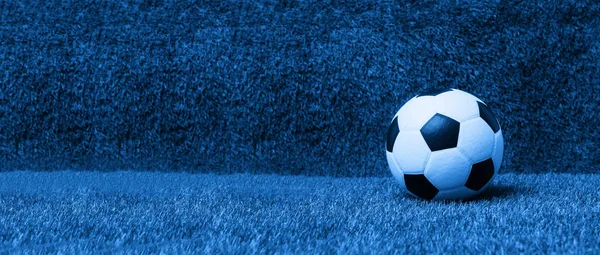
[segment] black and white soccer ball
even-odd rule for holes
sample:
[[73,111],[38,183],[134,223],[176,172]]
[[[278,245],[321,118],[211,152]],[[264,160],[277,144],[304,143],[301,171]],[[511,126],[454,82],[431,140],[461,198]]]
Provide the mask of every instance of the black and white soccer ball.
[[411,99],[401,107],[394,117],[387,132],[386,153],[389,167],[394,177],[409,194],[427,200],[466,199],[476,196],[487,188],[498,171],[502,162],[504,143],[501,129],[498,121],[488,106],[478,98],[466,92],[455,89],[448,89],[427,92]]

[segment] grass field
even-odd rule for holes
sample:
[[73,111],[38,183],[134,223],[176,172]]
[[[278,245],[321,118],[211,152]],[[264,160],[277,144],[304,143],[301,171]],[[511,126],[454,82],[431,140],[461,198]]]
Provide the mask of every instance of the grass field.
[[497,176],[494,186],[478,199],[465,202],[430,202],[417,200],[403,196],[392,178],[343,178],[261,175],[199,175],[176,173],[121,172],[104,173],[60,171],[61,172],[0,172],[0,252],[109,252],[206,252],[210,253],[301,252],[377,253],[381,252],[478,253],[600,253],[600,175],[538,174],[505,174]]

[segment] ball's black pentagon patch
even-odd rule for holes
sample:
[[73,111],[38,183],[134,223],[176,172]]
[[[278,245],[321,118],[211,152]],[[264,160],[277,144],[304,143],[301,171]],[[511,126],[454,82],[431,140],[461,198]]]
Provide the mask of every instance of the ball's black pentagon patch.
[[480,117],[490,126],[494,133],[497,133],[500,129],[500,127],[498,121],[493,113],[489,107],[483,103],[478,101],[479,113]]
[[428,146],[432,152],[450,148],[455,148],[457,145],[459,133],[460,126],[459,122],[451,118],[441,114],[437,113],[420,129],[420,131]]
[[472,165],[471,171],[469,176],[465,185],[468,188],[473,190],[478,191],[486,185],[492,178],[494,174],[494,167],[493,160],[490,158],[486,160]]
[[428,180],[424,174],[404,174],[404,179],[407,190],[418,197],[423,199],[430,200],[434,198],[438,194],[439,190]]
[[397,137],[399,133],[398,119],[399,118],[395,117],[389,127],[387,132],[386,147],[386,148],[388,152],[393,152],[393,148]]
[[424,92],[419,94],[417,97],[428,96],[436,96],[443,93],[448,92],[454,91],[452,89],[448,88],[444,89],[434,89],[428,90]]

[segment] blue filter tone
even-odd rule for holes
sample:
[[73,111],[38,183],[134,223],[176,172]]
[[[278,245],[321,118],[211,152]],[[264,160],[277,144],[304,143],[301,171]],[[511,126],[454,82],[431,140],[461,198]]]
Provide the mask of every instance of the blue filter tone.
[[97,1],[82,0],[0,1],[0,158],[4,170],[140,170],[226,173],[239,172],[341,176],[388,176],[385,159],[385,134],[395,112],[409,99],[425,90],[455,88],[474,94],[487,103],[499,119],[507,143],[503,171],[535,173],[550,172],[595,172],[600,159],[599,141],[600,63],[600,5],[595,1],[291,1],[284,0],[230,1],[181,1],[159,0]]
[[237,174],[228,175],[134,172],[123,171],[106,173],[90,172],[23,172],[0,173],[0,182],[10,184],[0,186],[0,251],[11,253],[21,252],[38,253],[101,253],[236,254],[310,253],[375,254],[448,254],[499,253],[514,254],[551,253],[566,254],[599,253],[600,223],[597,213],[600,196],[597,186],[600,176],[589,174],[502,174],[496,184],[475,200],[459,202],[429,201],[413,199],[402,195],[393,179],[384,177],[348,178]]
[[0,254],[501,254],[600,254],[600,1],[556,0],[396,0],[0,0]]

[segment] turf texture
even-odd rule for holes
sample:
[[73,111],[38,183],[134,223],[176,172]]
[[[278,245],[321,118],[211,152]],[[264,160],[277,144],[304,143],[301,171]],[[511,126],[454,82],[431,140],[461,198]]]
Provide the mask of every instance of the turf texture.
[[497,176],[492,187],[477,199],[469,201],[433,202],[417,200],[403,195],[391,177],[345,178],[237,174],[225,175],[177,173],[115,172],[108,173],[59,171],[55,172],[18,172],[0,173],[0,252],[69,253],[189,253],[193,252],[243,254],[259,252],[266,253],[409,253],[546,254],[594,254],[600,252],[600,176],[588,174],[524,174],[508,173]]
[[472,1],[378,1],[229,0],[221,1],[124,0],[110,1],[80,0],[0,1],[0,158],[2,170],[146,170],[232,173],[240,172],[343,176],[385,176],[384,137],[387,126],[394,114],[406,100],[426,89],[453,87],[473,93],[489,104],[498,116],[506,138],[505,164],[511,171],[525,173],[560,172],[597,172],[600,161],[599,139],[600,77],[600,5],[597,1],[476,0]]

